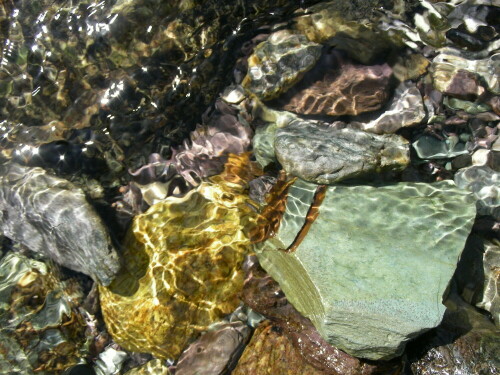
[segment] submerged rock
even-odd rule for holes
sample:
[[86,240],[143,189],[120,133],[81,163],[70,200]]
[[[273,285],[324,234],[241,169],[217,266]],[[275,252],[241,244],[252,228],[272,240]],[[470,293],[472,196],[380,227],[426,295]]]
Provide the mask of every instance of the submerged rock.
[[[262,266],[281,286],[287,298],[299,312],[311,320],[322,336],[335,346],[354,356],[371,359],[389,359],[401,354],[407,341],[438,325],[444,313],[444,307],[440,302],[453,273],[476,214],[474,205],[470,195],[457,188],[449,181],[431,184],[417,183],[403,183],[378,187],[367,186],[333,187],[319,186],[298,180],[288,190],[286,208],[275,236],[256,247],[257,255]],[[271,212],[273,218],[278,214]]]
[[454,375],[496,375],[500,366],[500,330],[493,325],[490,321],[471,306],[463,302],[457,296],[446,301],[447,310],[442,323],[434,332],[419,339],[413,346],[425,347],[424,352],[419,355],[414,354],[415,358],[410,358],[412,372],[416,375],[453,374]]
[[377,110],[385,103],[389,96],[389,80],[392,74],[392,70],[387,63],[372,66],[354,64],[343,57],[339,51],[335,50],[331,53],[324,54],[316,67],[305,74],[303,79],[296,85],[279,98],[278,103],[286,110],[300,114],[340,116],[345,115],[357,115],[361,113]]
[[307,374],[310,375],[326,375],[329,373],[315,368],[303,360],[301,356],[292,344],[290,339],[279,327],[273,326],[268,320],[258,326],[249,344],[246,348],[232,375],[245,375],[249,374],[258,375],[274,374],[291,375]]
[[319,43],[323,43],[347,52],[351,58],[355,59],[365,64],[369,64],[378,54],[390,48],[393,43],[398,44],[397,40],[391,41],[381,30],[377,30],[376,23],[376,10],[384,8],[386,4],[378,0],[361,1],[343,0],[336,0],[315,5],[307,9],[309,14],[296,17],[294,26],[310,40]]
[[422,122],[426,115],[422,96],[414,83],[410,82],[402,82],[396,89],[393,98],[385,110],[375,118],[362,118],[357,121],[350,122],[350,126],[366,131],[377,134],[386,134],[393,133],[401,128],[418,124]]
[[124,268],[109,288],[101,287],[101,307],[107,327],[116,342],[128,350],[151,353],[160,358],[176,358],[190,341],[216,321],[235,309],[239,302],[238,296],[243,284],[242,261],[251,244],[245,232],[250,228],[255,213],[250,207],[251,202],[243,193],[247,183],[256,176],[254,171],[245,156],[238,157],[232,156],[225,167],[225,172],[201,184],[182,198],[171,197],[154,205],[145,213],[135,217],[124,244]]
[[458,136],[454,135],[446,137],[442,140],[430,135],[421,135],[412,145],[420,159],[443,159],[452,158],[469,153],[464,142],[462,142]]
[[454,179],[457,186],[472,192],[477,200],[477,206],[478,214],[483,215],[492,215],[496,220],[500,220],[500,173],[493,170],[487,166],[473,166],[459,170],[455,175]]
[[0,373],[5,374],[17,373],[22,374],[58,374],[81,361],[88,353],[87,341],[84,320],[78,309],[83,298],[83,294],[77,283],[73,279],[61,281],[56,270],[48,264],[13,253],[9,253],[0,260]]
[[457,268],[454,278],[457,285],[457,289],[461,296],[465,301],[489,312],[497,326],[500,326],[500,244],[498,240],[489,241],[476,235],[472,235],[468,238],[467,243]]
[[206,375],[222,375],[229,372],[233,369],[250,337],[251,329],[245,324],[241,322],[225,323],[215,330],[205,333],[195,342],[188,347],[180,357],[175,369],[175,375],[181,375],[201,374]]
[[125,375],[170,375],[171,373],[169,370],[168,366],[164,364],[162,360],[155,359],[148,362],[142,366],[132,369],[125,373]]
[[357,177],[384,170],[393,170],[402,169],[409,163],[408,148],[407,142],[401,137],[397,135],[374,135],[359,130],[346,128],[338,130],[327,125],[301,120],[295,120],[285,127],[277,130],[275,142],[275,151],[277,158],[287,173],[312,182],[329,184],[345,179]]
[[12,163],[0,166],[0,228],[4,235],[38,253],[44,254],[63,266],[90,276],[103,285],[108,285],[119,270],[120,262],[117,254],[111,243],[110,237],[104,224],[87,200],[83,191],[64,179],[50,175],[40,168],[29,168]]
[[500,54],[496,54],[484,59],[467,59],[458,55],[457,51],[453,50],[446,50],[436,56],[432,62],[432,66],[431,70],[435,88],[442,92],[447,93],[454,94],[460,97],[476,96],[482,93],[479,83],[475,75],[481,76],[490,91],[495,94],[500,94],[500,82],[498,78],[500,75]]
[[[398,374],[400,369],[400,361],[378,362],[368,362],[354,357],[329,344],[320,334],[313,324],[310,319],[303,317],[286,299],[278,283],[271,278],[256,262],[250,267],[243,291],[242,297],[245,303],[272,320],[273,329],[283,335],[295,348],[295,353],[290,347],[290,352],[296,357],[301,356],[303,360],[303,366],[322,374],[337,375],[353,375]],[[295,374],[296,367],[290,366],[288,370]],[[251,357],[247,350],[247,355]]]
[[308,41],[306,37],[300,34],[294,34],[287,30],[282,30],[272,34],[268,39],[257,46],[248,60],[248,72],[241,85],[264,101],[277,96],[281,93],[285,91],[300,79],[303,73],[312,68],[320,57],[322,46],[318,44]]
[[255,135],[252,140],[253,152],[255,156],[256,160],[263,168],[269,164],[277,161],[274,151],[274,142],[276,134],[277,128],[277,124],[273,122],[274,123],[268,123],[257,127],[255,131]]

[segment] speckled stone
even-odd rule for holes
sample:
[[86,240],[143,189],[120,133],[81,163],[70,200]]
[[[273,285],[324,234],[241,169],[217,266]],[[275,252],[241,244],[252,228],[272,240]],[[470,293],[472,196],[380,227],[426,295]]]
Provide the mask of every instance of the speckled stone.
[[75,279],[61,280],[57,266],[32,259],[20,254],[8,252],[0,261],[0,374],[60,374],[66,369],[80,362],[81,358],[88,355],[88,346],[84,316],[86,312],[82,307],[83,292]]
[[277,159],[288,173],[314,183],[328,184],[347,179],[387,170],[403,169],[409,162],[408,145],[405,139],[397,135],[375,135],[360,130],[347,128],[338,130],[324,124],[301,120],[295,120],[285,127],[278,129],[274,145]]
[[285,91],[300,79],[303,73],[312,68],[320,56],[322,47],[321,45],[308,41],[306,37],[300,34],[294,34],[287,30],[282,30],[272,34],[267,40],[261,43],[255,48],[254,53],[248,58],[248,72],[241,85],[261,99],[266,100],[271,99],[276,96]]
[[438,325],[446,308],[440,302],[455,269],[476,214],[474,202],[470,194],[455,187],[453,182],[447,181],[432,184],[416,183],[401,183],[379,187],[365,186],[341,187],[328,187],[316,218],[302,242],[296,242],[297,235],[303,226],[318,185],[298,180],[288,190],[285,212],[276,235],[257,247],[257,255],[262,266],[281,286],[287,298],[299,312],[311,320],[322,336],[335,346],[354,356],[370,359],[389,359],[401,354],[407,341]]

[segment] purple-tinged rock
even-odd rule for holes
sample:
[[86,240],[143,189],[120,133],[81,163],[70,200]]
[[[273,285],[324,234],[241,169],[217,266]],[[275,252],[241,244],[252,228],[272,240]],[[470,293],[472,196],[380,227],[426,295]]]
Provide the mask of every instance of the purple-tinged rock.
[[251,330],[247,325],[241,322],[235,322],[222,325],[213,331],[209,331],[202,335],[197,341],[192,344],[182,353],[176,366],[175,375],[189,375],[193,374],[216,375],[222,375],[234,368],[250,336]]
[[287,92],[278,100],[283,109],[300,114],[337,116],[346,115],[354,115],[379,109],[389,99],[389,80],[393,70],[386,64],[368,66],[354,64],[342,57],[341,53],[335,51],[330,54],[324,54],[318,65],[306,74],[301,82]]

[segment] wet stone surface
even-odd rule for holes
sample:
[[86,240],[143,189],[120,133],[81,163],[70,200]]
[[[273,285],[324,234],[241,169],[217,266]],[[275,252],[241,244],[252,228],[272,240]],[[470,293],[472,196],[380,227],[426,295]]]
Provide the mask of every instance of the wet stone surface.
[[[404,1],[371,0],[231,1],[91,0],[55,1],[4,0],[0,8],[0,373],[75,375],[271,373],[276,374],[384,375],[493,374],[498,371],[498,235],[498,173],[500,169],[500,8],[494,0]],[[255,260],[255,250],[269,275]]]

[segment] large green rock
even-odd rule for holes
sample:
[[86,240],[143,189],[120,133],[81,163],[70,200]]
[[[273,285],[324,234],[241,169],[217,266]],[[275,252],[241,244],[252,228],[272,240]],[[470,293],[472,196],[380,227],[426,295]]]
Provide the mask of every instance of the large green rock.
[[389,359],[401,354],[407,341],[440,323],[445,309],[442,299],[474,220],[476,210],[470,194],[456,188],[451,180],[432,184],[416,183],[401,183],[384,187],[361,186],[334,186],[328,187],[317,218],[311,226],[306,236],[294,252],[286,252],[303,226],[317,186],[298,179],[289,189],[286,210],[276,235],[258,246],[257,251],[260,263],[281,286],[288,299],[302,314],[310,319],[322,335],[332,344],[355,356],[371,359]]

